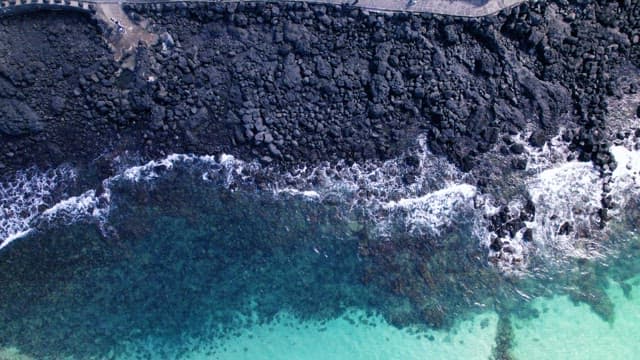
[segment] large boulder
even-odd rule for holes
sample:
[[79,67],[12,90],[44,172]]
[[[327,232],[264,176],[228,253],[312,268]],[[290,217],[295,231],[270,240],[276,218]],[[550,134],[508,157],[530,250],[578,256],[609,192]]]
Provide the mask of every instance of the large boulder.
[[1,76],[0,77],[0,97],[12,97],[16,94],[16,90],[14,86],[8,81],[6,80]]
[[39,132],[39,131],[43,130],[43,124],[39,115],[35,112],[26,104],[17,100],[0,98],[0,132],[12,136],[16,136]]
[[288,88],[294,88],[300,85],[302,79],[300,67],[296,62],[292,53],[286,59],[284,63],[283,78],[283,84]]

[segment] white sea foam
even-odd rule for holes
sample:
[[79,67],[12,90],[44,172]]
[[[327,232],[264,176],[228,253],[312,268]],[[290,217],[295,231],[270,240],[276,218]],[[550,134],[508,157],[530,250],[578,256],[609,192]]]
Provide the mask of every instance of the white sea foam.
[[[232,190],[242,183],[250,183],[257,178],[269,179],[265,185],[277,196],[283,195],[300,197],[314,201],[336,201],[347,208],[357,208],[377,224],[373,235],[389,236],[392,228],[400,223],[412,234],[439,236],[462,217],[473,225],[472,234],[487,249],[498,235],[490,231],[488,218],[497,214],[499,208],[490,196],[479,192],[471,175],[463,173],[445,159],[433,155],[428,150],[425,138],[421,137],[414,148],[397,158],[383,162],[373,161],[351,164],[343,162],[321,164],[315,167],[303,167],[283,173],[271,168],[237,159],[230,155],[206,156],[171,154],[165,158],[126,168],[113,177],[103,181],[103,191],[99,195],[93,190],[52,203],[39,200],[47,195],[47,187],[36,187],[42,194],[26,205],[31,211],[27,215],[3,219],[0,236],[5,239],[0,248],[22,234],[29,233],[35,219],[69,224],[81,220],[92,219],[103,225],[108,217],[112,184],[117,181],[134,182],[151,182],[179,168],[207,182],[213,182]],[[526,191],[513,196],[508,206],[510,219],[517,219],[529,198],[536,208],[535,217],[522,228],[501,240],[503,245],[500,251],[489,250],[490,257],[501,270],[518,273],[527,269],[529,257],[536,256],[558,260],[568,257],[593,257],[601,254],[595,236],[600,220],[598,216],[604,180],[591,163],[567,161],[568,147],[558,136],[539,150],[528,146],[523,136],[513,140],[524,144],[528,154],[528,167],[519,180]],[[619,165],[611,177],[612,194],[616,196],[616,201],[623,202],[630,188],[637,192],[640,185],[640,152],[622,146],[611,149]],[[24,192],[21,187],[3,185],[3,200],[0,210],[5,212],[11,202],[9,187],[16,193]],[[14,203],[12,208],[14,213],[21,213],[22,203]],[[528,228],[533,232],[532,242],[524,235]]]
[[[591,163],[572,161],[545,171],[529,182],[529,192],[532,200],[536,207],[535,219],[531,225],[533,229],[536,248],[548,254],[568,255],[579,257],[590,258],[597,254],[597,237],[593,236],[593,232],[599,228],[600,220],[598,211],[601,207],[603,180],[598,172]],[[561,231],[563,226],[570,226],[574,230],[569,234],[565,234]]]
[[[532,171],[521,181],[527,193],[515,195],[508,204],[508,221],[522,219],[521,215],[528,198],[535,208],[535,216],[531,219],[522,221],[524,226],[513,233],[498,239],[502,246],[500,250],[490,250],[490,257],[498,267],[507,272],[518,274],[526,271],[532,257],[542,258],[549,262],[559,263],[572,258],[592,258],[601,256],[601,238],[603,234],[600,230],[601,220],[599,214],[603,192],[604,180],[591,162],[566,161],[565,144],[556,145],[552,142],[540,150],[529,149],[533,162]],[[488,247],[499,236],[492,232],[485,232],[484,246]],[[542,154],[559,154],[551,161]],[[531,237],[524,236],[526,231],[531,231]]]
[[369,215],[376,225],[372,232],[379,237],[391,236],[391,230],[399,224],[412,234],[438,236],[463,216],[474,225],[474,234],[487,246],[489,237],[485,217],[497,209],[490,198],[478,193],[477,188],[469,183],[474,180],[467,174],[461,172],[449,162],[428,152],[425,138],[419,138],[416,147],[406,154],[385,162],[370,161],[348,165],[343,162],[322,164],[313,168],[304,167],[284,173],[252,163],[246,163],[229,155],[213,156],[199,156],[173,153],[165,158],[126,168],[117,175],[104,181],[102,185],[104,191],[100,196],[92,189],[80,195],[61,200],[38,215],[40,220],[67,224],[82,220],[92,219],[103,225],[108,215],[110,200],[110,188],[115,181],[144,182],[153,182],[166,173],[173,171],[178,167],[186,169],[203,180],[217,183],[231,189],[240,182],[250,182],[258,175],[263,175],[271,181],[268,185],[276,196],[284,194],[301,197],[314,201],[336,200],[348,208],[357,208]]
[[15,240],[17,240],[28,235],[33,232],[33,228],[28,228],[28,229],[14,233],[5,238],[1,245],[0,244],[0,249],[1,249],[8,245]]
[[[152,182],[179,165],[200,172],[202,180],[218,182],[229,189],[238,182],[251,180],[260,168],[256,163],[247,163],[236,159],[230,155],[222,155],[217,158],[213,156],[198,156],[186,154],[172,154],[163,159],[150,161],[144,164],[127,167],[114,176],[102,181],[102,192],[98,193],[94,188],[75,196],[68,196],[64,193],[55,194],[78,177],[74,170],[65,166],[44,172],[33,170],[19,172],[5,182],[0,182],[0,250],[13,241],[49,225],[71,224],[81,221],[89,221],[97,223],[103,232],[109,215],[111,202],[111,188],[115,182]],[[314,191],[300,191],[299,194],[310,197],[315,197]]]
[[150,161],[142,165],[129,167],[119,176],[127,180],[134,181],[152,181],[160,176],[159,172],[164,171],[171,170],[176,162],[181,161],[186,161],[192,158],[188,155],[180,154],[170,154],[170,155],[162,159]]
[[[637,197],[640,193],[640,139],[637,135],[637,132],[640,127],[640,118],[636,117],[636,112],[640,104],[640,94],[635,93],[624,96],[618,100],[612,101],[608,105],[609,117],[608,121],[613,125],[608,128],[612,131],[611,137],[617,137],[614,141],[615,146],[610,147],[610,152],[617,164],[611,175],[610,188],[610,195],[619,208],[623,208],[630,197]],[[619,139],[613,131],[624,135],[624,139]]]
[[638,196],[640,193],[640,150],[632,150],[623,146],[613,146],[610,150],[618,165],[611,175],[610,192],[614,202],[619,208],[623,208],[631,196]]
[[[633,135],[634,128],[638,128],[639,122],[628,117],[631,113],[626,109],[619,108],[612,114],[619,117],[612,120],[611,136],[621,132],[627,137],[623,140],[614,140],[619,144],[609,149],[618,166],[608,176],[604,176],[589,162],[569,161],[568,158],[576,158],[559,134],[540,149],[533,148],[523,140],[529,136],[515,136],[514,141],[523,144],[528,155],[528,166],[522,181],[528,196],[536,207],[534,220],[525,222],[526,227],[502,240],[509,251],[490,251],[490,257],[497,260],[498,266],[508,272],[520,273],[526,269],[532,256],[539,257],[552,262],[560,262],[573,258],[595,258],[603,256],[607,252],[606,245],[609,228],[604,226],[599,212],[603,206],[603,199],[609,195],[616,206],[608,212],[614,216],[625,207],[629,200],[640,196],[640,151],[636,150],[638,140]],[[509,204],[511,218],[517,218],[524,204],[522,200],[516,196]],[[483,242],[487,248],[497,236],[494,232],[484,232],[485,238]],[[527,241],[523,235],[527,228],[532,231],[531,241]],[[628,104],[632,100],[626,99],[621,105]],[[640,98],[633,98],[635,105]],[[622,121],[623,114],[626,120]]]
[[[537,172],[544,171],[558,164],[562,164],[567,161],[567,157],[572,153],[569,149],[569,144],[562,140],[562,135],[566,130],[565,128],[561,128],[558,135],[550,139],[540,149],[532,147],[530,144],[522,139],[519,140],[525,148],[527,154],[527,166],[526,170],[529,172]],[[530,134],[527,135],[527,139],[530,135]]]
[[402,211],[405,219],[405,224],[410,232],[416,234],[420,234],[429,233],[437,236],[441,235],[442,229],[449,227],[455,219],[457,214],[464,212],[471,212],[474,208],[474,199],[477,195],[477,191],[476,187],[468,184],[454,184],[452,185],[416,198],[403,198],[397,201],[390,201],[384,204],[383,208],[390,211]]
[[106,183],[105,192],[96,196],[96,191],[92,189],[85,192],[78,196],[70,197],[59,202],[53,206],[47,209],[41,214],[40,219],[50,222],[62,222],[68,225],[83,220],[91,219],[96,220],[102,226],[107,220],[107,216],[109,211],[110,199],[110,191]]
[[273,190],[278,193],[298,194],[320,200],[337,199],[351,208],[355,208],[368,214],[376,223],[375,234],[381,236],[388,235],[393,222],[399,218],[413,232],[426,231],[436,234],[451,223],[458,213],[468,210],[476,191],[475,187],[466,182],[472,179],[460,171],[447,160],[429,153],[425,137],[420,137],[412,150],[396,158],[383,162],[370,161],[348,165],[343,162],[323,164],[314,168],[304,167],[272,177],[278,179]]
[[281,195],[298,196],[315,201],[324,201],[330,199],[337,201],[348,207],[362,209],[378,222],[376,233],[383,234],[390,225],[388,218],[402,216],[406,225],[415,231],[430,231],[436,234],[451,223],[451,219],[461,211],[468,211],[472,206],[476,191],[475,187],[464,182],[466,176],[445,160],[433,155],[428,151],[424,138],[420,138],[408,161],[406,155],[384,162],[371,161],[348,165],[343,162],[322,164],[313,168],[302,167],[283,174],[271,168],[265,168],[256,163],[248,163],[237,159],[230,155],[210,156],[199,156],[183,154],[171,154],[165,158],[126,168],[113,177],[103,181],[104,192],[99,196],[94,189],[49,205],[45,211],[36,211],[20,230],[26,230],[36,216],[40,221],[70,223],[81,220],[94,219],[104,222],[109,212],[110,188],[116,181],[152,182],[166,173],[173,171],[178,167],[185,169],[205,181],[215,182],[233,190],[237,184],[252,181],[258,176],[271,180],[266,185],[277,196]]
[[275,189],[273,193],[277,195],[282,194],[287,194],[293,196],[301,196],[305,198],[315,200],[319,200],[321,199],[321,195],[317,191],[311,190],[299,190],[291,188],[286,188],[282,189]]
[[[613,228],[618,229],[630,229],[637,231],[637,212],[637,207],[640,202],[640,151],[637,145],[629,144],[610,147],[610,152],[617,163],[617,167],[613,171],[610,176],[610,181],[605,185],[609,190],[604,200],[611,208],[608,210],[608,214],[614,222]],[[630,221],[634,223],[629,224]]]
[[61,197],[66,184],[74,181],[76,174],[70,167],[62,167],[43,172],[36,169],[30,169],[18,172],[12,176],[0,182],[0,250],[12,242],[30,233],[32,221],[41,213],[42,209],[47,207],[54,203]]

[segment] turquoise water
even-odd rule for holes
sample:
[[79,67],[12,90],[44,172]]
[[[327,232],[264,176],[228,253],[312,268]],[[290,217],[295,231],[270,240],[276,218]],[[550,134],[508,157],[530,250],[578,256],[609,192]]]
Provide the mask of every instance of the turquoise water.
[[607,293],[613,304],[614,312],[612,321],[605,321],[584,304],[577,304],[565,296],[561,296],[534,300],[530,306],[538,313],[537,318],[524,320],[514,319],[514,342],[513,355],[519,359],[636,359],[639,353],[638,342],[640,335],[640,276],[621,283],[611,283]]
[[272,191],[250,186],[230,187],[203,181],[201,174],[178,167],[148,182],[114,181],[111,190],[111,209],[107,223],[80,221],[65,224],[41,224],[37,231],[2,250],[0,266],[0,359],[525,359],[630,359],[640,356],[635,340],[640,334],[640,240],[634,231],[635,204],[620,219],[607,242],[608,254],[589,260],[573,259],[557,264],[534,263],[537,269],[523,276],[506,275],[491,266],[473,234],[465,212],[438,236],[408,233],[400,224],[390,223],[386,238],[375,237],[375,223],[356,208],[337,202],[320,202],[300,196],[274,196]]
[[[399,329],[390,325],[379,316],[371,316],[359,310],[352,310],[337,318],[324,321],[302,321],[285,313],[279,314],[273,321],[244,329],[233,336],[208,342],[193,339],[194,349],[181,355],[186,359],[326,359],[418,359],[426,357],[441,359],[487,359],[491,355],[498,319],[495,313],[482,314],[461,322],[448,331],[428,330],[421,330],[414,328]],[[130,348],[143,348],[158,347],[151,339],[141,343],[129,344]],[[131,358],[124,354],[121,359]]]

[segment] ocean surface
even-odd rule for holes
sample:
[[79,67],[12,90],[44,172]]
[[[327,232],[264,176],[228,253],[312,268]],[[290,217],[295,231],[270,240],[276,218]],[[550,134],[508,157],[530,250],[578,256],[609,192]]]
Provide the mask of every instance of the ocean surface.
[[[631,359],[640,357],[640,236],[640,155],[631,138],[611,148],[619,166],[605,177],[589,163],[572,160],[560,136],[542,149],[531,149],[527,171],[503,174],[504,184],[485,192],[475,186],[471,174],[463,174],[445,160],[431,154],[423,138],[416,139],[415,146],[397,159],[359,164],[331,163],[285,171],[239,160],[228,155],[202,156],[176,154],[146,164],[128,153],[112,159],[114,176],[102,179],[92,165],[82,168],[26,169],[0,180],[0,359],[605,359]],[[490,220],[498,215],[524,220],[530,235],[521,230],[499,234]],[[604,197],[615,203],[609,222],[602,224],[599,209]],[[508,203],[499,205],[495,189],[501,190]],[[536,213],[525,216],[524,208],[534,205]],[[502,249],[491,246],[500,237]],[[524,143],[525,134],[512,140]]]

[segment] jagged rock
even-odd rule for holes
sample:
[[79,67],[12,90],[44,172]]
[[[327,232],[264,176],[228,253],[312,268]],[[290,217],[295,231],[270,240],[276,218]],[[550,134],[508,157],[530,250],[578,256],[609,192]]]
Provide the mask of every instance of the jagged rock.
[[546,143],[546,139],[543,131],[534,131],[529,138],[529,143],[533,146],[537,147],[541,147]]
[[385,113],[384,106],[378,103],[374,104],[373,103],[369,109],[369,116],[373,118],[381,118]]
[[153,129],[156,130],[160,129],[164,126],[164,122],[166,117],[166,110],[163,106],[157,105],[153,106],[151,111],[150,118],[150,122],[149,126]]
[[161,42],[166,49],[170,49],[174,47],[175,47],[175,42],[172,36],[167,32],[162,32],[164,33],[160,34],[159,38]]
[[300,85],[302,80],[302,76],[301,74],[299,65],[296,63],[295,58],[291,53],[285,61],[284,65],[283,76],[283,84],[288,88],[294,88]]
[[326,78],[331,78],[333,72],[332,69],[331,65],[326,59],[321,56],[317,56],[315,59],[316,71],[319,77]]
[[376,74],[372,76],[371,84],[369,88],[371,99],[374,103],[379,103],[387,100],[389,96],[390,90],[390,86],[387,80],[384,76]]
[[451,24],[450,25],[446,25],[443,30],[443,35],[445,43],[450,44],[455,44],[459,42],[460,41],[459,34],[459,30],[456,25]]

